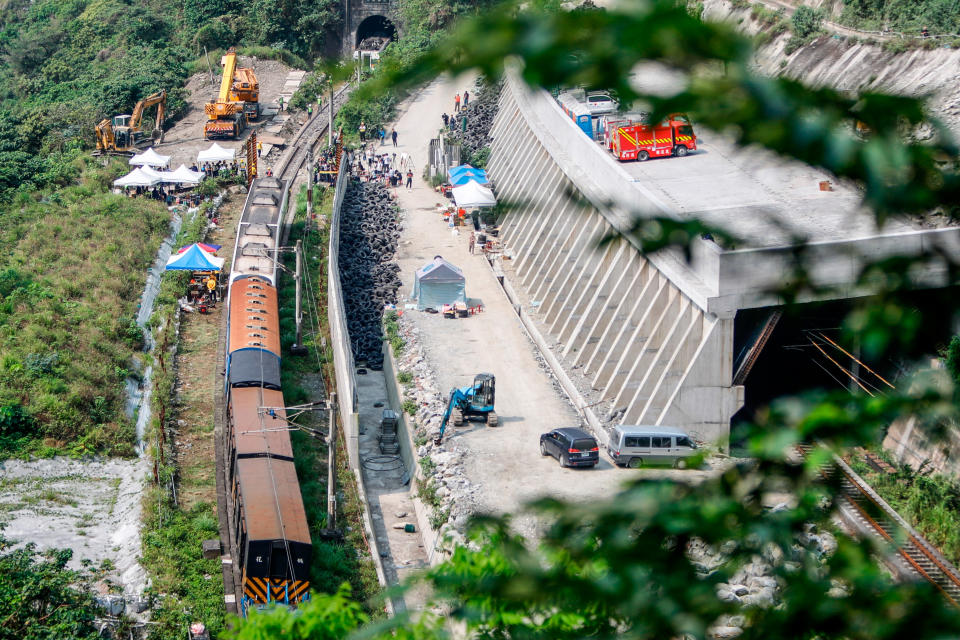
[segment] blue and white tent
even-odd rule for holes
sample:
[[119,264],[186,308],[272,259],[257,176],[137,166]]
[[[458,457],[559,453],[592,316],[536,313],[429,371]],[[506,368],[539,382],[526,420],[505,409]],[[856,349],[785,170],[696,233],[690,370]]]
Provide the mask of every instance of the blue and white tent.
[[220,271],[225,261],[224,258],[220,258],[211,255],[196,244],[192,244],[186,251],[173,255],[168,259],[165,270],[215,271]]
[[433,261],[425,265],[416,271],[412,297],[417,300],[417,308],[421,310],[428,308],[440,309],[444,304],[452,304],[456,302],[466,302],[465,289],[465,278],[460,268],[446,261],[440,256],[436,256]]

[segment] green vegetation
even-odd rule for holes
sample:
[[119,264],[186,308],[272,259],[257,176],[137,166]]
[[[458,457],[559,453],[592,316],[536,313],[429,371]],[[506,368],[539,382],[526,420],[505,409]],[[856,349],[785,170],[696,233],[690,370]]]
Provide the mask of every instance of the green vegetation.
[[80,158],[70,164],[80,182],[50,194],[20,194],[14,201],[0,208],[0,242],[6,248],[0,257],[0,449],[7,455],[44,455],[55,452],[78,454],[94,451],[125,455],[132,454],[133,434],[130,421],[124,413],[125,385],[134,355],[142,348],[143,337],[134,320],[148,268],[169,225],[169,213],[160,203],[110,194],[106,186],[126,168],[118,161],[103,169],[91,161]]
[[[399,4],[400,10],[400,38],[388,46],[381,55],[380,63],[373,72],[365,72],[365,78],[383,79],[386,75],[410,70],[419,56],[444,39],[450,26],[457,20],[478,15],[495,4],[495,0],[401,0]],[[406,93],[400,88],[383,82],[372,89],[355,91],[338,113],[336,121],[350,141],[358,139],[358,127],[361,121],[365,122],[368,132],[373,131],[376,126],[390,122],[393,118],[395,107]],[[438,121],[437,130],[443,124]]]
[[960,4],[946,0],[844,0],[844,7],[840,19],[842,23],[861,29],[877,31],[885,29],[918,34],[925,25],[931,34],[960,34]]
[[405,371],[399,371],[396,375],[397,380],[400,384],[405,385],[412,383],[413,379],[412,373]]
[[58,638],[77,640],[93,640],[99,637],[92,623],[97,612],[90,589],[90,573],[68,570],[66,566],[72,556],[71,550],[53,550],[40,553],[32,543],[16,549],[11,548],[14,542],[0,535],[0,630],[2,640],[44,640]]
[[[173,4],[151,0],[137,5],[118,0],[13,0],[0,5],[0,122],[0,201],[10,199],[13,192],[69,184],[75,176],[71,162],[94,145],[94,127],[102,118],[130,112],[138,100],[163,89],[168,91],[168,119],[181,117],[186,105],[183,85],[189,73],[207,69],[204,47],[211,51],[210,61],[217,66],[219,51],[236,44],[245,55],[282,59],[289,64],[304,65],[331,45],[342,23],[340,3],[335,0],[258,0],[248,4],[235,0],[191,0]],[[145,119],[146,131],[152,128],[152,110]]]
[[[154,486],[146,493],[143,503],[142,554],[141,562],[152,579],[151,595],[160,599],[152,617],[157,624],[151,627],[151,638],[161,639],[181,635],[190,623],[201,620],[215,633],[225,626],[220,561],[202,559],[201,540],[219,538],[216,504],[201,501],[185,510],[172,498],[178,478],[167,430],[173,415],[172,405],[176,374],[169,352],[171,346],[177,344],[178,301],[188,286],[189,271],[164,274],[150,322],[155,341],[151,419],[145,441],[154,463]],[[206,210],[210,203],[204,203],[196,215],[184,220],[174,246],[204,241],[206,232]]]
[[867,481],[873,489],[930,542],[937,547],[946,558],[956,566],[960,563],[960,485],[955,479],[939,474],[925,474],[922,468],[916,472],[908,465],[897,466],[882,450],[875,453],[888,461],[897,469],[896,474],[877,471],[858,456],[851,461],[851,467]]
[[793,33],[785,48],[785,53],[789,55],[821,34],[824,15],[822,9],[815,9],[805,5],[797,7],[790,19],[790,23]]
[[150,595],[160,598],[159,605],[152,614],[151,638],[163,639],[183,636],[190,623],[202,620],[213,634],[219,633],[225,626],[223,603],[224,592],[219,558],[207,559],[202,558],[201,545],[202,540],[219,538],[216,504],[197,503],[186,512],[173,503],[166,489],[167,481],[160,486],[150,490],[144,499],[145,511],[142,535],[142,562],[149,570],[152,581]]

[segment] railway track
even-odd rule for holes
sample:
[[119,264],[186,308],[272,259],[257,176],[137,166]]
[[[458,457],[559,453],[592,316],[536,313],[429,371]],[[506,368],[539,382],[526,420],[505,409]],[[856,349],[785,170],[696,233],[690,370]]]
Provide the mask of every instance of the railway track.
[[[288,144],[291,151],[281,158],[275,170],[275,175],[281,179],[293,180],[305,162],[309,151],[316,143],[320,136],[327,132],[329,120],[327,109],[318,110],[317,115],[304,126],[300,130]],[[331,104],[327,104],[327,108],[332,108],[334,116],[348,98],[351,88],[351,84],[346,84],[334,93]]]
[[[900,580],[922,579],[931,583],[955,606],[960,607],[960,572],[917,532],[858,475],[840,457],[834,456],[833,463],[825,465],[820,469],[821,476],[832,479],[840,473],[839,482],[840,493],[838,497],[841,517],[854,529],[893,545],[897,554],[885,560]],[[799,452],[805,456],[811,447],[806,445],[797,446]]]

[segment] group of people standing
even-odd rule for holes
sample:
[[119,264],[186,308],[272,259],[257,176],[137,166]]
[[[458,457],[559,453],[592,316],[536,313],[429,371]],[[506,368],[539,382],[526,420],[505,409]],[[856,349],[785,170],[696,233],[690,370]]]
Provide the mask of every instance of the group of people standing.
[[[376,127],[376,135],[380,142],[381,147],[386,144],[387,132],[383,125]],[[362,119],[358,127],[358,131],[361,142],[366,142],[367,127],[364,121]],[[395,128],[391,130],[390,137],[394,147],[398,147],[398,134]]]
[[397,187],[405,183],[408,190],[412,189],[413,171],[413,165],[408,154],[404,152],[399,155],[395,152],[391,154],[387,153],[380,154],[375,152],[372,147],[364,145],[356,152],[351,154],[350,160],[351,164],[349,168],[358,179],[366,181],[382,181],[392,187]]

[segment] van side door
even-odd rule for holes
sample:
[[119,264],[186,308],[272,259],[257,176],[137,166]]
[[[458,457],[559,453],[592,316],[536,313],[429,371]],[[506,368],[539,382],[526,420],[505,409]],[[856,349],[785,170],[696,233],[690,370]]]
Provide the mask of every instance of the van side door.
[[660,457],[669,458],[672,454],[672,436],[653,436],[651,444],[652,452],[654,457]]

